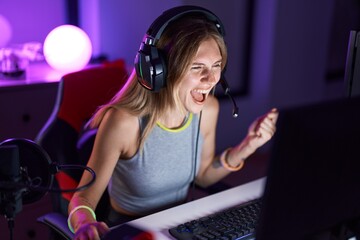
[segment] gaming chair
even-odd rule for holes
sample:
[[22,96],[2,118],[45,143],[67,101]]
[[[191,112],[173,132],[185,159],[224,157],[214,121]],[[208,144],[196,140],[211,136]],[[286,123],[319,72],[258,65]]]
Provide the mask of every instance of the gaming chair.
[[[128,77],[128,74],[123,59],[111,62],[107,62],[100,65],[64,75],[60,81],[55,105],[52,114],[37,136],[35,142],[41,146],[49,155],[52,161],[61,165],[86,165],[91,152],[93,143],[96,133],[96,129],[84,131],[84,124],[90,119],[92,115],[99,106],[108,102],[125,83]],[[38,221],[52,227],[56,230],[67,216],[67,206],[74,192],[64,192],[62,193],[51,193],[54,212],[46,215],[39,218]],[[77,187],[83,171],[73,170],[59,171],[55,176],[54,187],[62,189],[73,189]],[[109,205],[109,200],[106,190],[96,210],[97,215],[99,219],[103,218]],[[64,232],[71,234],[66,225],[64,230],[58,231],[64,237],[69,238],[72,236],[64,236]]]

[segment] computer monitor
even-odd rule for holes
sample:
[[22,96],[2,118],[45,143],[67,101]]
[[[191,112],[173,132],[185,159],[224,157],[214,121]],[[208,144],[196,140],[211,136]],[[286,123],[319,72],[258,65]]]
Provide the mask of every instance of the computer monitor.
[[280,110],[279,118],[277,124],[277,132],[274,136],[263,199],[262,209],[256,233],[256,240],[309,239],[341,239],[327,237],[332,230],[334,234],[347,224],[360,224],[360,97],[356,97],[349,99],[344,99],[326,102]]
[[345,94],[347,97],[360,96],[360,47],[358,47],[360,39],[360,32],[358,31],[350,31],[348,46],[347,56],[346,60],[344,80],[345,86]]

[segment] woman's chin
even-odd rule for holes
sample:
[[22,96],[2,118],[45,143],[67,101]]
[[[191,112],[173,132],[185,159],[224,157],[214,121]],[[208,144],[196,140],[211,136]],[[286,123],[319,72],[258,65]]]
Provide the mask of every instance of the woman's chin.
[[193,104],[189,107],[187,107],[187,111],[188,111],[194,114],[198,114],[203,110],[204,104]]

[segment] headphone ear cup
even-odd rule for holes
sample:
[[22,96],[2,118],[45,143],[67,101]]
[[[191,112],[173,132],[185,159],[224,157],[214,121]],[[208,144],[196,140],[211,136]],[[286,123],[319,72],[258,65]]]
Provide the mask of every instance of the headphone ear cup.
[[147,89],[153,91],[158,92],[162,88],[166,86],[166,82],[167,68],[165,59],[163,53],[158,49],[154,46],[143,43],[142,44],[136,56],[135,61],[135,67],[138,80],[141,85]]

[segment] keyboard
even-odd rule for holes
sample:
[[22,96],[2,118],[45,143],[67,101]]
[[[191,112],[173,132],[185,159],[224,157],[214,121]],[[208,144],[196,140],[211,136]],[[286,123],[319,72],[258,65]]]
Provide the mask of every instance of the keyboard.
[[210,239],[229,240],[247,240],[255,238],[255,230],[260,212],[261,202],[261,198],[256,199],[222,211],[211,214],[207,216],[192,220],[169,229],[169,233],[175,238],[179,240],[206,240]]

